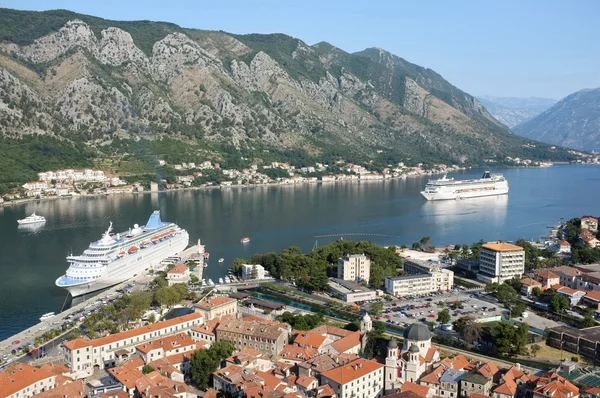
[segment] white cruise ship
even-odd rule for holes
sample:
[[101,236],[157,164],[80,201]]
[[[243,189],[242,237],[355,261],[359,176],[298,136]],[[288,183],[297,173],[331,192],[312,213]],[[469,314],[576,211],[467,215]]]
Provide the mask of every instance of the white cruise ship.
[[64,275],[56,279],[56,286],[67,289],[73,297],[115,285],[144,272],[148,268],[158,265],[164,259],[182,252],[188,246],[189,240],[188,232],[173,223],[161,221],[160,211],[154,211],[145,226],[135,225],[128,231],[111,235],[112,223],[101,239],[92,243],[80,256],[67,256],[69,267]]
[[427,183],[425,189],[421,194],[428,200],[453,200],[477,197],[502,195],[507,194],[509,190],[508,182],[502,175],[492,174],[488,171],[485,171],[480,179],[466,180],[460,180],[448,179],[445,175],[442,179],[431,180]]

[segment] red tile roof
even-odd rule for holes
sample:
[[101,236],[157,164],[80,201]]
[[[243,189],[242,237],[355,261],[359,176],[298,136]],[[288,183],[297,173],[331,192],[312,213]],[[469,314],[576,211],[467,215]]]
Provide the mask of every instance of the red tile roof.
[[217,307],[229,304],[235,302],[236,300],[232,298],[226,297],[215,297],[211,298],[205,299],[195,304],[195,307],[200,309],[209,310],[215,307]]
[[405,382],[402,386],[401,391],[402,389],[402,392],[410,391],[416,394],[421,397],[427,397],[429,393],[429,387],[417,384],[410,382]]
[[600,291],[596,290],[592,290],[587,292],[585,298],[591,299],[595,301],[600,301]]
[[279,355],[281,358],[293,361],[300,362],[313,358],[319,354],[317,349],[310,347],[305,347],[293,345],[285,345]]
[[159,349],[163,349],[167,351],[173,350],[179,348],[192,346],[196,345],[189,335],[185,333],[181,333],[169,336],[150,341],[136,346],[136,350],[146,354],[153,350]]
[[311,347],[316,349],[320,348],[326,339],[326,337],[322,335],[316,334],[309,332],[302,332],[294,339],[294,343],[298,345]]
[[313,383],[317,382],[316,378],[309,376],[301,375],[296,379],[296,384],[307,389],[309,389]]
[[350,363],[333,369],[323,373],[321,376],[334,381],[339,384],[346,384],[356,379],[378,370],[385,366],[374,361],[360,358]]
[[432,384],[439,384],[441,375],[445,372],[446,369],[442,366],[438,366],[438,367],[428,374],[424,376],[419,381],[424,382]]
[[0,373],[0,390],[4,396],[9,396],[21,390],[42,380],[50,378],[55,376],[51,372],[24,364],[16,364],[8,368]]
[[172,269],[167,272],[167,274],[182,274],[186,273],[189,269],[190,268],[185,265],[180,264],[175,266]]
[[69,398],[84,397],[84,388],[83,381],[79,380],[42,392],[35,395],[36,398],[63,398],[67,397]]
[[198,313],[195,313],[173,318],[169,320],[159,322],[139,328],[126,331],[93,340],[77,339],[64,343],[64,346],[70,350],[91,346],[97,347],[136,337],[140,335],[153,332],[173,326],[196,320],[202,318],[202,315]]
[[358,347],[360,350],[362,333],[357,331],[332,343],[331,342],[331,347],[336,350],[337,353],[341,354]]
[[482,247],[490,250],[498,252],[515,251],[524,251],[523,247],[507,243],[501,243],[503,242],[499,243],[491,243],[483,244]]

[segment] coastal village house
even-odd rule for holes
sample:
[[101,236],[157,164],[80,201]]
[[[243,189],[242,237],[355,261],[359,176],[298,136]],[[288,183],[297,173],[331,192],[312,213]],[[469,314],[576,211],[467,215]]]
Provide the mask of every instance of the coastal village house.
[[56,375],[44,369],[37,368],[26,364],[19,363],[12,366],[0,373],[0,396],[10,398],[29,398],[42,392],[50,390],[56,387]]
[[180,283],[187,284],[190,278],[190,274],[189,267],[182,264],[180,264],[175,266],[167,272],[166,277],[167,283],[168,281],[168,286],[172,286],[172,285]]

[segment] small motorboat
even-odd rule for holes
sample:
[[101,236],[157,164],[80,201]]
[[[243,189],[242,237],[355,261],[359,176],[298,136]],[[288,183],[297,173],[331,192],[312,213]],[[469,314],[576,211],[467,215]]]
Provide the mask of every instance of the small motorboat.
[[17,220],[18,224],[21,225],[32,224],[41,223],[45,223],[46,221],[45,217],[37,215],[36,216],[35,212],[29,216],[23,219]]
[[204,258],[207,259],[209,259],[210,255],[209,252],[205,252],[204,254]]
[[208,284],[209,286],[213,286],[216,284],[211,280],[213,279],[208,279]]
[[41,316],[39,319],[42,322],[47,320],[55,316],[55,314],[54,312],[50,312]]
[[248,243],[250,242],[250,238],[248,237],[244,237],[241,239],[241,243]]
[[219,258],[218,261],[219,263],[223,263],[224,262],[224,258]]
[[223,278],[219,278],[219,284],[224,284],[224,282]]

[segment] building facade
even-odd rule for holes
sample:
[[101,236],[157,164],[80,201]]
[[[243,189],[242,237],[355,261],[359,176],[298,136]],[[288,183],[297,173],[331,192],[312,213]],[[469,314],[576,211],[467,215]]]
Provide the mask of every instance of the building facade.
[[486,283],[493,282],[501,283],[516,276],[520,278],[524,271],[525,253],[522,247],[506,243],[489,243],[482,245],[480,255],[480,270],[476,278]]
[[368,282],[370,277],[370,260],[365,254],[357,254],[353,255],[349,255],[339,259],[337,265],[337,279],[356,281],[364,281]]
[[236,299],[225,297],[212,297],[200,301],[194,305],[195,311],[201,314],[206,322],[215,319],[228,315],[235,317],[238,311],[238,303]]
[[224,340],[232,343],[237,351],[241,351],[245,348],[252,348],[268,355],[277,355],[283,348],[288,343],[290,331],[287,324],[265,323],[256,320],[248,321],[241,319],[224,319],[216,329],[216,340],[220,341]]
[[[259,264],[242,264],[242,280],[262,279],[266,278],[265,277],[265,270],[263,266]],[[252,274],[256,273],[256,275]]]
[[384,394],[383,375],[383,370],[384,366],[374,361],[360,358],[347,364],[328,371],[321,374],[321,385],[329,385],[335,393],[335,398],[348,398],[352,397],[369,398],[382,398]]
[[385,292],[396,297],[419,294],[427,294],[433,292],[452,290],[453,286],[454,273],[438,264],[417,260],[407,260],[404,264],[405,275],[397,277],[387,277],[385,280]]

